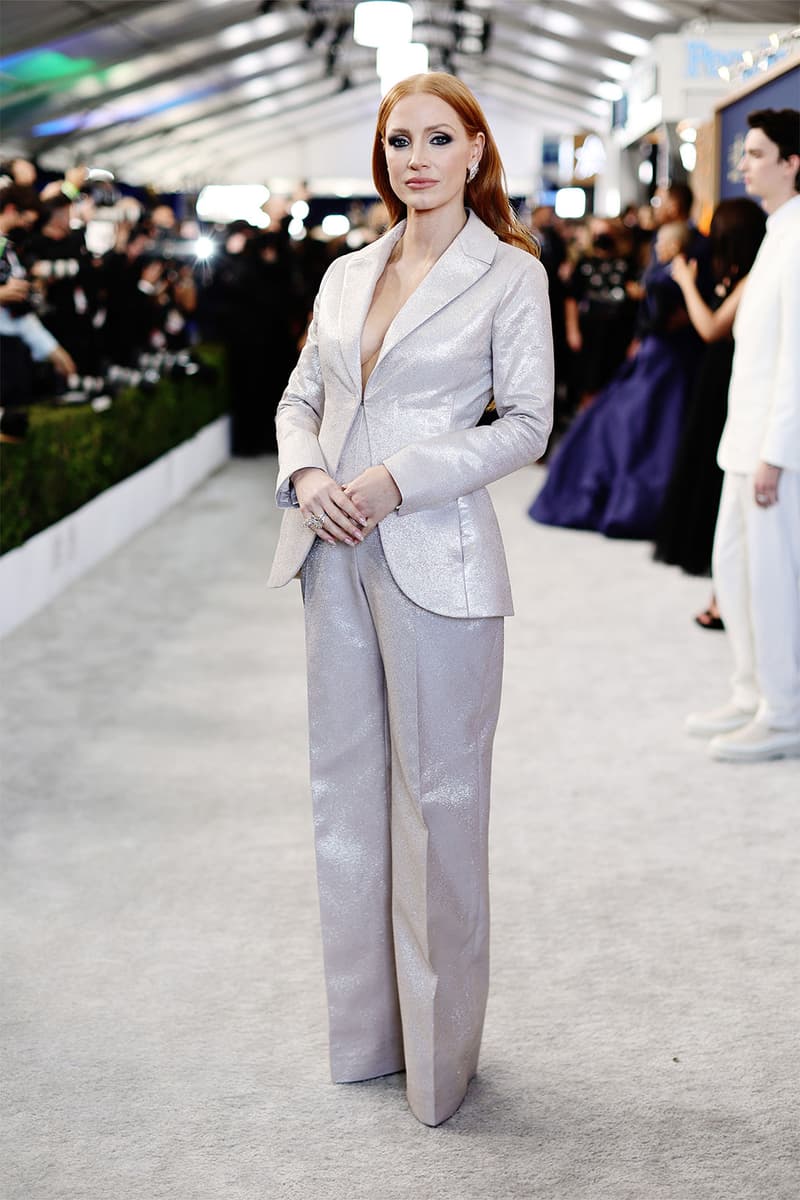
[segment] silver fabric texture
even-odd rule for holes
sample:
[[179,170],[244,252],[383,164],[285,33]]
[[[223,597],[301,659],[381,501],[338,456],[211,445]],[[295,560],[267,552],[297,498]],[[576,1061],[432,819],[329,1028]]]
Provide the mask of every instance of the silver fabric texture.
[[[393,320],[363,394],[363,415],[369,430],[372,464],[385,463],[403,495],[401,507],[381,524],[381,540],[390,572],[405,595],[430,611],[461,618],[506,615],[513,611],[502,538],[485,485],[537,459],[545,449],[552,422],[553,362],[546,274],[538,259],[502,242],[471,211],[464,227]],[[280,587],[296,575],[314,541],[297,508],[289,476],[301,467],[319,466],[339,476],[342,451],[362,401],[360,336],[375,286],[405,225],[401,223],[371,246],[333,262],[322,282],[306,344],[276,414],[279,454],[278,504],[286,508],[269,583]],[[475,426],[492,397],[500,417],[490,426]]]
[[[331,1072],[335,1082],[354,1081],[406,1069],[408,1102],[419,1121],[436,1126],[460,1106],[477,1066],[488,986],[489,958],[488,831],[491,753],[500,700],[503,648],[503,618],[455,619],[430,612],[409,601],[393,580],[383,549],[380,527],[355,549],[316,541],[301,570],[307,636],[311,774],[322,933],[329,1012]],[[358,415],[342,467],[355,474],[369,458],[367,422]]]

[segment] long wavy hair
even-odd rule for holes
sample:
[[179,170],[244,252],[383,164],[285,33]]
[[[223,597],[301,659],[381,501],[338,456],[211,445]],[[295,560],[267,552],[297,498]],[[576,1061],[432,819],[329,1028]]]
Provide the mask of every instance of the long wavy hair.
[[446,102],[456,112],[469,138],[474,138],[478,132],[483,133],[485,140],[478,173],[472,182],[465,182],[465,203],[503,242],[517,246],[539,258],[540,249],[532,234],[517,218],[509,202],[503,165],[485,116],[475,96],[458,78],[445,73],[433,72],[410,76],[394,85],[383,98],[378,111],[372,158],[373,179],[377,190],[389,213],[391,226],[398,224],[406,215],[406,205],[401,202],[391,188],[383,145],[383,141],[390,113],[399,101],[410,95],[424,93],[435,95]]
[[732,285],[750,271],[766,231],[766,214],[760,206],[748,198],[739,197],[721,201],[714,212],[709,230],[713,273],[717,280],[730,279]]

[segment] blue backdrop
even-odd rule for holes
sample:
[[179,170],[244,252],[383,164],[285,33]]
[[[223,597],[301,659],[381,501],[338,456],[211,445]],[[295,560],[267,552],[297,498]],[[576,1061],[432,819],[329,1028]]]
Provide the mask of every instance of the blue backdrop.
[[741,157],[745,135],[748,131],[747,114],[752,111],[768,108],[800,108],[800,63],[720,110],[720,164],[719,199],[745,196],[746,192],[736,167]]

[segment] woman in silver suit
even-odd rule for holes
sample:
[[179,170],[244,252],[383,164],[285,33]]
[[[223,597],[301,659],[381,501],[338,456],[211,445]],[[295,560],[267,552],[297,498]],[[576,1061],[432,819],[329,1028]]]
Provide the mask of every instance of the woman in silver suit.
[[[487,846],[491,753],[500,700],[504,617],[513,611],[501,536],[486,485],[537,459],[545,448],[552,420],[553,365],[546,278],[534,241],[509,208],[499,154],[475,96],[453,76],[433,73],[408,78],[389,90],[379,109],[373,154],[374,182],[390,213],[391,228],[378,242],[332,263],[322,282],[305,346],[278,408],[279,475],[276,502],[286,510],[269,584],[281,587],[300,572],[306,621],[312,794],[333,1080],[355,1081],[406,1070],[408,1103],[419,1121],[437,1126],[457,1110],[476,1070],[488,987],[489,916]],[[498,417],[491,425],[477,424],[493,399]]]

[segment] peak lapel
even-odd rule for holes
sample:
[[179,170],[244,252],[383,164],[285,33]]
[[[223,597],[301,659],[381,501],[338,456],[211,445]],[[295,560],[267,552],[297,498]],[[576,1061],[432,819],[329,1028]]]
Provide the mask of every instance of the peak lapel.
[[405,227],[405,221],[402,221],[369,247],[346,258],[340,298],[339,321],[340,342],[346,363],[360,398],[362,390],[361,379],[361,338],[364,324],[376,284],[397,241],[401,237]]

